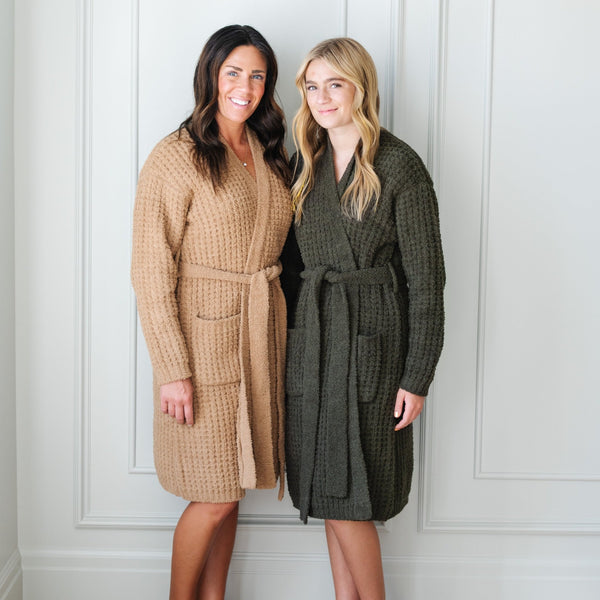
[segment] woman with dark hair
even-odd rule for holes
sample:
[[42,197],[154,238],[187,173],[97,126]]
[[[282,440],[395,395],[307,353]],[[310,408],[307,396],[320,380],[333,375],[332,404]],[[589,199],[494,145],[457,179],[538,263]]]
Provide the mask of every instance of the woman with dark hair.
[[195,107],[190,117],[153,149],[140,174],[134,211],[132,273],[139,313],[154,372],[154,455],[157,474],[164,489],[189,501],[174,533],[170,600],[223,599],[237,523],[238,503],[247,488],[274,488],[284,469],[283,426],[283,380],[286,316],[279,278],[281,267],[278,260],[290,223],[289,170],[283,145],[285,128],[283,114],[273,98],[278,69],[274,53],[262,35],[251,27],[234,25],[222,28],[210,37],[202,52],[194,76]]
[[294,121],[294,137],[297,149],[292,197],[295,209],[295,224],[282,257],[287,281],[294,284],[294,269],[300,282],[288,339],[286,443],[289,492],[304,522],[308,516],[324,519],[336,597],[341,600],[382,600],[385,596],[381,551],[374,521],[385,521],[400,512],[408,500],[413,464],[412,423],[422,410],[443,342],[443,291],[445,280],[436,198],[429,175],[419,157],[409,146],[378,125],[379,97],[375,65],[367,52],[355,39],[337,38],[318,43],[302,64],[295,80],[303,101]]

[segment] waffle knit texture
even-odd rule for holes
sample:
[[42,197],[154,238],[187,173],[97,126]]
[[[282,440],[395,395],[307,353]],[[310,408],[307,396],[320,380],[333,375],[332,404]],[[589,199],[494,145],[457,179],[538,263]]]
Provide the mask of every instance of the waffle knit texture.
[[427,394],[443,344],[443,292],[445,277],[436,199],[430,177],[418,155],[410,147],[383,129],[374,164],[382,189],[376,210],[370,209],[361,222],[343,215],[339,201],[353,174],[353,159],[340,181],[336,184],[331,146],[318,163],[314,187],[304,204],[301,225],[293,227],[302,260],[296,254],[291,233],[283,257],[285,277],[294,291],[294,271],[303,265],[297,300],[290,300],[295,309],[288,336],[288,358],[286,376],[286,454],[288,483],[291,497],[303,520],[308,516],[347,520],[386,520],[399,513],[408,500],[413,466],[412,425],[396,433],[393,412],[398,388],[423,396]]
[[[166,490],[189,501],[228,502],[242,498],[245,488],[273,488],[284,467],[283,379],[285,355],[285,304],[278,278],[278,260],[291,220],[289,191],[262,159],[263,149],[250,130],[246,129],[256,170],[256,181],[228,147],[222,187],[214,191],[210,179],[200,175],[192,159],[193,144],[187,132],[170,134],[153,149],[139,176],[134,214],[131,276],[137,299],[138,311],[154,372],[154,460],[159,480]],[[194,426],[181,425],[160,410],[159,385],[192,377]]]

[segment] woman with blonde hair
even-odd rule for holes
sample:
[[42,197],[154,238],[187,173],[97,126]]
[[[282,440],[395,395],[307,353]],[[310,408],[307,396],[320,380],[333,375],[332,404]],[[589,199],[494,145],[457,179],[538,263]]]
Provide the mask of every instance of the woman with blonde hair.
[[421,413],[443,343],[443,291],[445,278],[436,199],[430,178],[420,158],[408,145],[380,127],[378,117],[379,100],[376,69],[367,51],[353,39],[337,38],[317,44],[304,61],[295,80],[303,101],[294,121],[295,154],[292,193],[296,219],[283,254],[290,318],[286,380],[286,454],[289,491],[303,521],[309,516],[324,519],[335,590],[337,599],[381,600],[385,595],[381,554],[374,521],[384,521],[398,514],[407,503],[413,467],[412,422]]

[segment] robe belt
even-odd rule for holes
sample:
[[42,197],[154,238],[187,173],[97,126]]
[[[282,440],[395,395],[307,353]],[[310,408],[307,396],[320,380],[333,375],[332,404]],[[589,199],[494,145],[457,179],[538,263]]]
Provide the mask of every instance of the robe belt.
[[[278,278],[282,270],[281,262],[251,274],[225,271],[194,264],[179,262],[179,276],[234,282],[244,284],[242,296],[239,353],[241,372],[240,392],[237,416],[237,435],[239,476],[240,486],[244,489],[253,489],[257,487],[257,474],[252,431],[265,447],[260,450],[267,453],[262,458],[267,465],[274,465],[272,437],[271,398],[271,385],[268,336],[269,316],[271,310],[269,288],[270,283]],[[283,457],[279,455],[280,498],[283,494]],[[280,438],[284,415],[278,414],[278,429]],[[267,480],[263,484],[273,487],[276,482],[276,473],[273,480]],[[278,326],[286,329],[285,312]],[[285,302],[279,285],[277,288],[282,296],[281,302]],[[261,412],[261,405],[268,409]],[[283,361],[284,357],[280,355],[277,359]]]
[[[360,433],[358,425],[358,397],[356,343],[358,332],[358,320],[351,318],[350,306],[358,307],[358,285],[391,285],[397,290],[396,274],[390,262],[384,266],[346,271],[335,271],[326,266],[304,271],[300,274],[309,287],[305,327],[306,334],[303,367],[303,402],[302,433],[304,441],[301,459],[300,492],[300,518],[305,521],[310,508],[313,484],[319,415],[321,402],[326,398],[326,456],[327,472],[325,484],[325,495],[344,499],[349,494],[349,472],[352,468],[352,486],[367,489],[366,472],[362,458],[359,465],[351,464],[349,444],[360,444]],[[331,335],[330,346],[333,350],[329,357],[327,387],[323,395],[321,388],[321,344],[320,301],[321,289],[324,282],[332,286],[331,295]]]

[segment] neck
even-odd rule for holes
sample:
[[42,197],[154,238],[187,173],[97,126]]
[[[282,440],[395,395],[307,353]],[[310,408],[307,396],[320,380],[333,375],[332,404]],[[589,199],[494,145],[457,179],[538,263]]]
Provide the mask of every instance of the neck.
[[338,183],[341,179],[354,153],[356,147],[360,138],[357,128],[353,124],[347,127],[328,130],[329,138],[332,146],[335,177]]
[[352,156],[360,138],[358,130],[354,125],[344,128],[337,128],[328,130],[328,135],[335,155],[341,156]]
[[230,146],[235,147],[241,146],[247,141],[245,129],[245,122],[241,123],[236,123],[220,118],[220,114],[217,114],[216,118],[220,134]]

